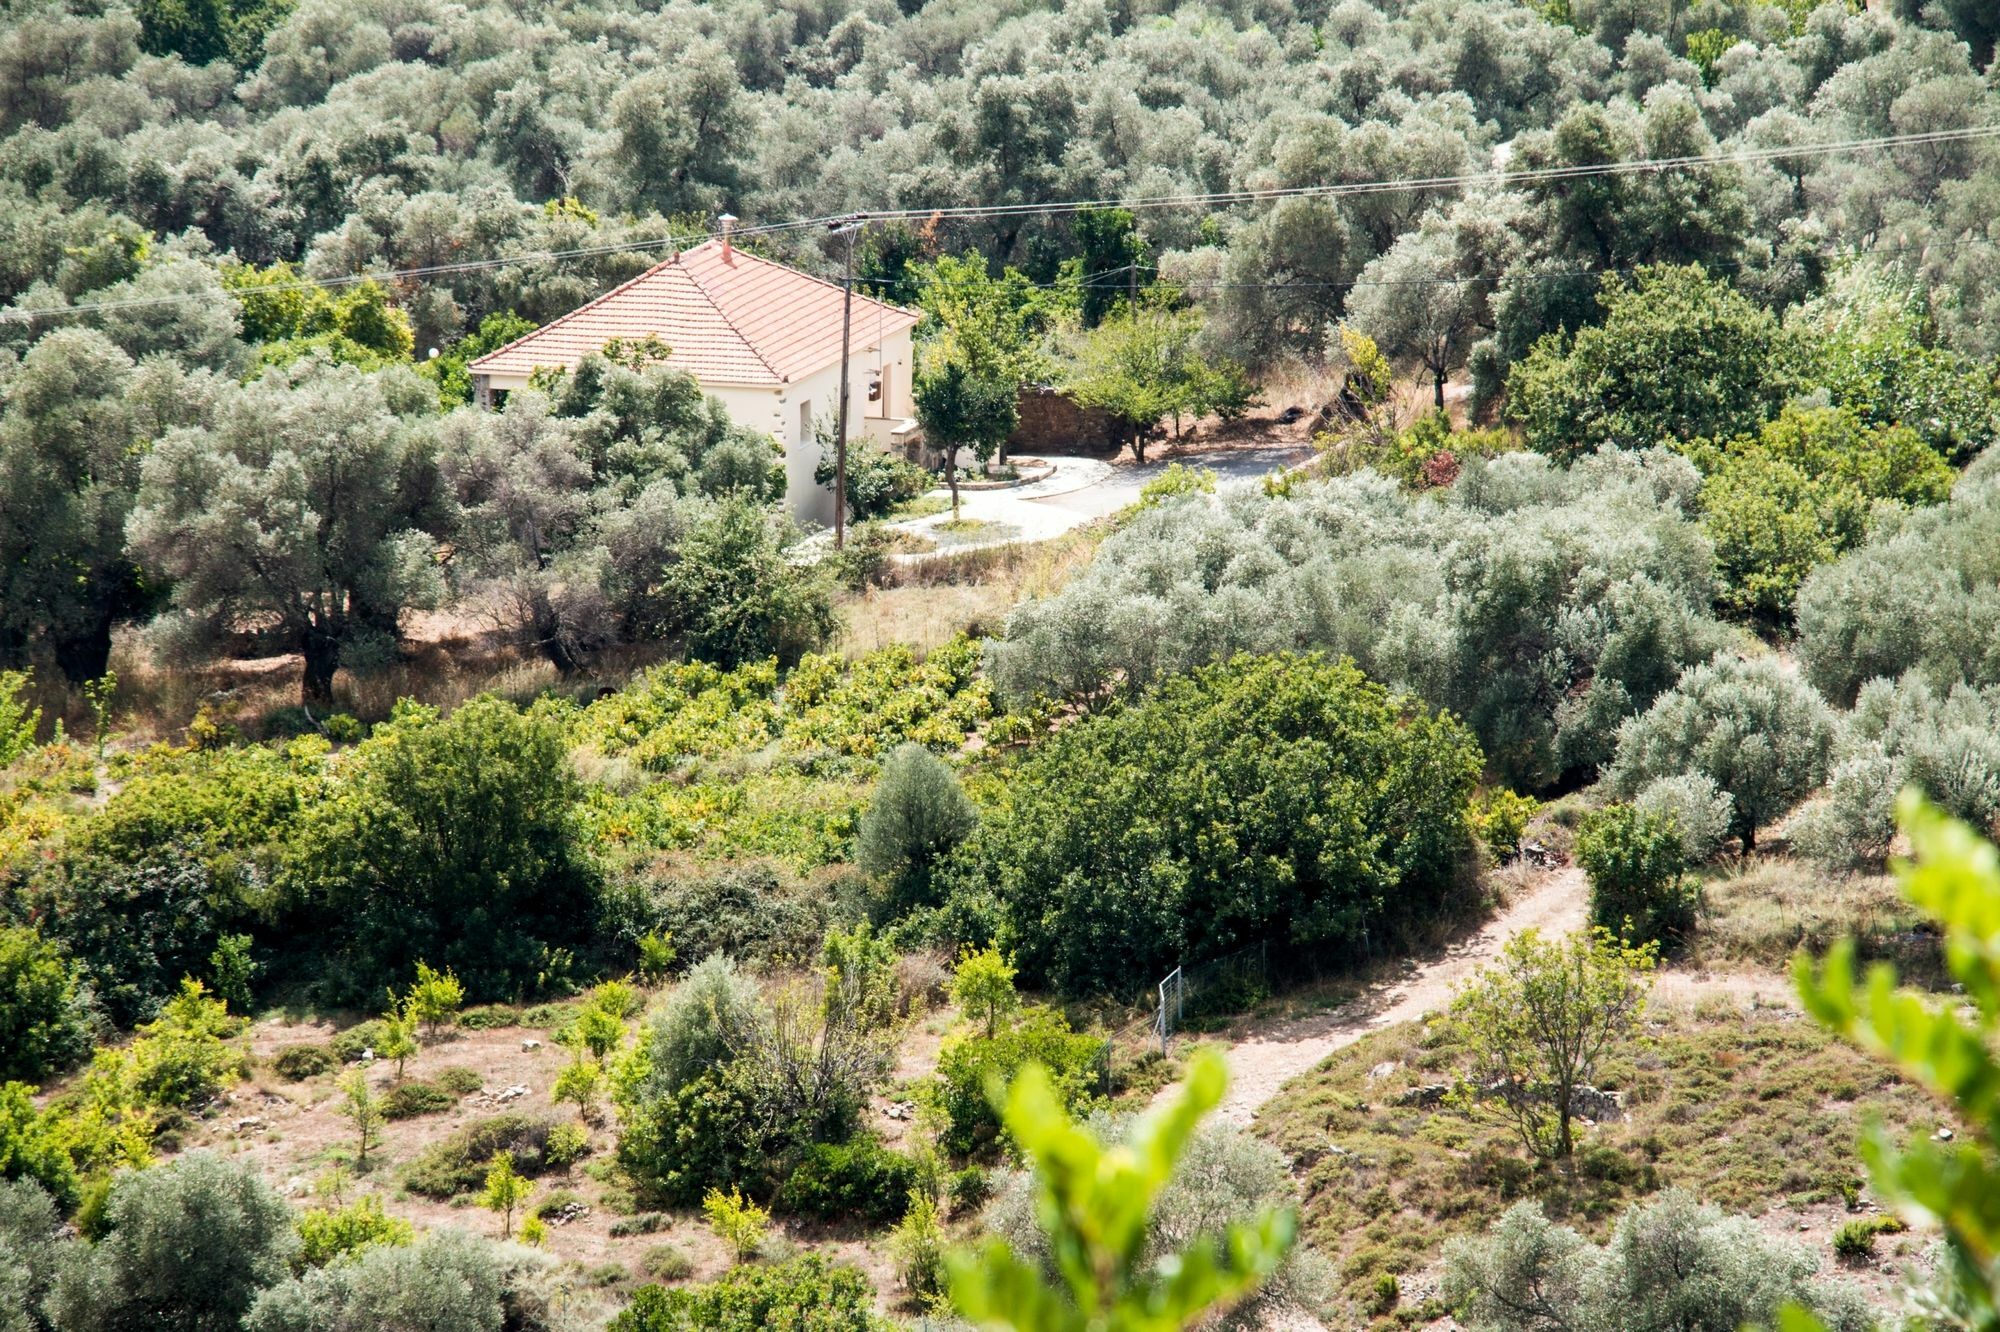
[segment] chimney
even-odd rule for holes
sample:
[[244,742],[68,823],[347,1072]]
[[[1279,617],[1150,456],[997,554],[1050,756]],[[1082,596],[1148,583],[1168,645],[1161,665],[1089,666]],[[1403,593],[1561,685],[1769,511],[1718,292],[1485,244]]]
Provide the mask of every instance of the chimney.
[[718,218],[722,234],[722,258],[725,263],[733,263],[733,250],[732,235],[734,226],[738,220],[733,214],[725,213]]

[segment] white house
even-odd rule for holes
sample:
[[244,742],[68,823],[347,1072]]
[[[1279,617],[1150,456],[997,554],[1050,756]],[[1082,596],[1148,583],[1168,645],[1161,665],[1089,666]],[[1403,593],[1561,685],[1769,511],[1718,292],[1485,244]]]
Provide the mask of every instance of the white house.
[[[490,407],[508,391],[525,386],[538,368],[569,368],[615,339],[659,338],[671,350],[666,363],[691,375],[741,425],[773,434],[785,451],[790,507],[803,522],[832,523],[833,491],[813,481],[820,454],[814,427],[823,420],[830,430],[838,408],[844,296],[840,286],[738,249],[725,236],[682,252],[590,303],[473,362],[470,367],[479,404]],[[916,432],[911,396],[912,331],[919,314],[857,294],[853,296],[849,356],[849,436],[899,446]]]

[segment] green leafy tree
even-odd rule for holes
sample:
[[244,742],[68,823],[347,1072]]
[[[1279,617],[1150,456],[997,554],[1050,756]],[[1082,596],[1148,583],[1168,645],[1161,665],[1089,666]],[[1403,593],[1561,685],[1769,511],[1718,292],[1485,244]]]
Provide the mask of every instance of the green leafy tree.
[[[1836,944],[1820,965],[1801,953],[1793,972],[1807,1011],[1954,1108],[1965,1132],[1897,1144],[1877,1125],[1863,1142],[1876,1192],[1908,1218],[1941,1227],[1946,1251],[1924,1305],[1944,1325],[1982,1329],[2000,1326],[2000,1228],[1994,1201],[2000,1198],[2000,1065],[1992,1037],[2000,1025],[2000,960],[1992,948],[1993,921],[2000,916],[2000,850],[1911,791],[1899,800],[1898,815],[1915,855],[1896,869],[1905,897],[1944,927],[1946,966],[1964,993],[1963,1001],[1941,1004],[1928,995],[1897,988],[1894,967],[1879,963],[1858,978],[1852,939]],[[1785,1326],[1803,1330],[1809,1322],[1796,1317]]]
[[605,1082],[605,1072],[598,1062],[585,1058],[579,1053],[578,1057],[566,1064],[558,1074],[551,1088],[550,1095],[552,1101],[575,1103],[580,1119],[588,1121],[595,1116],[598,1099]]
[[474,387],[469,369],[470,362],[534,331],[537,324],[510,311],[496,311],[485,316],[475,330],[440,351],[439,355],[418,361],[418,372],[436,383],[441,405],[448,409],[453,406],[472,404],[474,397]]
[[1657,945],[1632,946],[1600,928],[1547,942],[1532,928],[1508,941],[1497,964],[1485,969],[1455,995],[1447,1020],[1449,1039],[1462,1067],[1451,1102],[1469,1115],[1495,1117],[1510,1127],[1535,1158],[1568,1164],[1574,1152],[1575,1091],[1589,1083],[1601,1059],[1637,1033],[1657,954]]
[[410,1006],[407,1002],[400,1004],[392,1001],[389,1007],[378,1020],[379,1034],[374,1041],[374,1051],[377,1058],[395,1062],[395,1080],[402,1081],[407,1060],[420,1052],[416,1037],[416,1020],[410,1013]]
[[[1149,699],[1066,726],[1030,751],[1018,771],[1009,805],[988,817],[954,863],[953,880],[964,891],[997,895],[1002,917],[1001,939],[1025,978],[1070,992],[1127,991],[1135,981],[1261,941],[1307,949],[1358,945],[1364,930],[1389,929],[1449,907],[1457,890],[1456,867],[1469,848],[1468,804],[1480,766],[1479,749],[1461,724],[1372,683],[1350,664],[1313,656],[1237,657],[1164,684]],[[1105,837],[1105,819],[1117,819],[1122,835]]]
[[702,1209],[712,1231],[732,1252],[739,1263],[747,1261],[754,1256],[768,1230],[769,1214],[753,1202],[748,1201],[734,1188],[727,1193],[711,1188],[702,1200]]
[[449,967],[441,971],[433,968],[420,958],[415,962],[415,978],[404,995],[403,1006],[409,1019],[422,1025],[429,1036],[435,1038],[456,1022],[465,997],[464,987]]
[[743,496],[716,504],[690,527],[661,583],[661,597],[668,610],[657,631],[683,636],[690,656],[726,667],[775,657],[785,667],[825,645],[836,623],[827,586],[814,570],[797,565],[786,554],[785,530],[765,507]]
[[1597,926],[1632,943],[1657,943],[1670,948],[1685,941],[1693,930],[1699,900],[1699,882],[1687,874],[1683,839],[1671,816],[1649,814],[1632,805],[1617,804],[1587,815],[1578,830],[1576,858],[1590,880],[1592,920]]
[[967,449],[983,464],[992,458],[1018,423],[1019,382],[992,352],[973,340],[948,333],[928,343],[920,355],[912,389],[916,412],[930,445],[941,453],[941,466],[950,487],[954,517],[958,514],[958,454]]
[[501,1222],[500,1239],[511,1238],[513,1213],[524,1203],[535,1187],[534,1182],[516,1172],[512,1152],[502,1151],[494,1156],[485,1177],[481,1205],[498,1216]]
[[365,994],[412,971],[419,959],[432,958],[448,968],[430,987],[419,974],[415,1019],[435,1030],[463,997],[492,998],[534,984],[547,948],[578,947],[588,939],[599,885],[574,823],[579,792],[560,723],[543,710],[519,711],[506,702],[483,696],[441,719],[435,710],[407,703],[352,751],[338,795],[312,808],[292,847],[287,875],[322,911],[348,964],[339,979]]
[[224,934],[218,938],[216,946],[209,959],[209,970],[217,996],[237,1012],[248,1014],[254,1006],[252,986],[258,967],[250,954],[254,941],[249,934]]
[[1630,285],[1616,275],[1606,276],[1599,298],[1604,322],[1570,336],[1549,335],[1515,366],[1507,379],[1507,413],[1521,425],[1529,447],[1565,460],[1602,447],[1643,448],[1665,440],[1730,437],[1756,432],[1792,389],[1784,373],[1786,338],[1776,318],[1698,267],[1641,268]]
[[370,1149],[379,1144],[381,1131],[385,1118],[384,1109],[368,1083],[364,1071],[356,1070],[343,1077],[339,1085],[343,1099],[337,1111],[350,1122],[356,1134],[356,1163],[365,1163]]
[[1147,441],[1163,418],[1201,414],[1217,406],[1238,407],[1248,391],[1237,392],[1226,369],[1210,364],[1195,347],[1202,319],[1192,312],[1145,308],[1122,313],[1068,340],[1061,380],[1066,394],[1081,406],[1103,410],[1128,430],[1135,459],[1144,462]]
[[1177,1332],[1249,1296],[1279,1268],[1294,1242],[1297,1218],[1288,1210],[1269,1210],[1187,1245],[1166,1260],[1146,1261],[1152,1211],[1204,1115],[1220,1101],[1227,1080],[1219,1057],[1205,1052],[1192,1059],[1182,1091],[1115,1152],[1070,1120],[1039,1067],[1027,1067],[1008,1087],[1000,1108],[1008,1129],[1038,1177],[1037,1213],[1047,1232],[1053,1273],[997,1239],[978,1252],[953,1252],[946,1259],[950,1297],[958,1312],[979,1327],[1024,1332]]
[[29,706],[28,693],[32,680],[31,673],[19,671],[0,671],[0,772],[9,767],[19,758],[35,747],[36,734],[42,714],[40,708]]
[[1692,667],[1643,714],[1626,722],[1620,730],[1617,755],[1607,778],[1613,790],[1631,796],[1656,779],[1686,774],[1705,776],[1732,799],[1732,830],[1747,850],[1754,849],[1757,829],[1785,815],[1825,781],[1830,769],[1835,733],[1834,714],[1813,688],[1773,659],[1744,660],[1721,654],[1710,662]]
[[1075,263],[1080,291],[1080,316],[1084,328],[1094,328],[1131,293],[1150,288],[1157,270],[1146,262],[1147,243],[1138,230],[1133,212],[1122,208],[1082,209],[1072,218],[1071,229],[1080,251]]
[[893,750],[884,762],[873,797],[856,830],[856,863],[887,885],[890,909],[898,914],[934,901],[933,883],[940,865],[977,827],[977,814],[948,765],[923,745],[907,741]]
[[981,949],[966,948],[962,951],[953,974],[950,991],[953,1002],[968,1018],[984,1024],[986,1039],[996,1038],[1000,1021],[1018,1011],[1020,1000],[1015,985],[1015,970],[996,946],[990,944]]
[[1445,411],[1445,384],[1451,372],[1463,363],[1486,309],[1486,294],[1479,282],[1448,280],[1459,265],[1459,244],[1452,225],[1442,214],[1431,214],[1364,270],[1349,300],[1349,316],[1388,356],[1408,366],[1413,365],[1431,378],[1436,410]]
[[299,1269],[322,1267],[338,1259],[356,1255],[375,1245],[406,1245],[412,1243],[416,1232],[409,1222],[385,1214],[379,1196],[369,1194],[344,1207],[311,1209],[300,1214],[296,1224],[301,1243],[293,1265]]
[[59,948],[43,939],[32,927],[0,927],[0,1081],[17,1079],[39,1082],[52,1073],[71,1066],[90,1052],[91,1040],[88,1011],[79,992],[77,969]]
[[400,611],[437,605],[445,590],[429,526],[439,528],[429,436],[410,415],[419,404],[391,398],[382,377],[310,359],[284,373],[270,372],[222,399],[214,426],[171,431],[146,455],[129,529],[132,548],[147,565],[172,579],[175,641],[192,648],[252,617],[270,617],[302,659],[301,698],[308,706],[331,706],[333,674],[343,661],[378,661],[393,648]]

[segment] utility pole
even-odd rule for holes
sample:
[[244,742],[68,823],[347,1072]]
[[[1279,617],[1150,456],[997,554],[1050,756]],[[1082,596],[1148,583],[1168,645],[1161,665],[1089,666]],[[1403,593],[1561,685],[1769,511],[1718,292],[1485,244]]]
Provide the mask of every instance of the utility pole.
[[831,224],[835,234],[845,234],[847,240],[843,272],[843,322],[838,404],[836,418],[835,515],[835,549],[844,550],[847,498],[846,494],[848,429],[850,386],[850,354],[853,282],[853,263],[856,238],[864,222],[858,219]]

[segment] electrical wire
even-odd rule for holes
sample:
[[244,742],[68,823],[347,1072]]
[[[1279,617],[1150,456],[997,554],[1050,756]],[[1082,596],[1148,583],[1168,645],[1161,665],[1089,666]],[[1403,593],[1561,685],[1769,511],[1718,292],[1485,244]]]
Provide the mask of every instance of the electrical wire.
[[[1900,147],[1983,141],[2000,137],[1999,125],[1739,150],[1725,153],[1517,170],[1499,168],[1473,173],[1137,198],[1124,197],[1014,204],[964,205],[860,211],[730,228],[733,239],[868,222],[959,220],[1068,215],[1104,208],[1143,210],[1168,207],[1216,208],[1297,198],[1331,198],[1404,191],[1442,191],[1483,184],[1515,187],[1612,175],[1651,174]],[[531,263],[544,263],[690,245],[724,237],[720,230],[394,269],[370,270],[259,286],[255,291],[269,294],[346,286],[370,281],[394,283]],[[149,307],[207,298],[208,292],[184,292],[30,310],[0,311],[0,321],[21,321]],[[1491,275],[1471,277],[1405,280],[1449,285],[1499,280]],[[1292,288],[1313,285],[1353,287],[1359,282],[1235,284]],[[1600,276],[1605,270],[1581,270],[1549,278]],[[1205,289],[1219,289],[1224,283],[1200,283]]]

